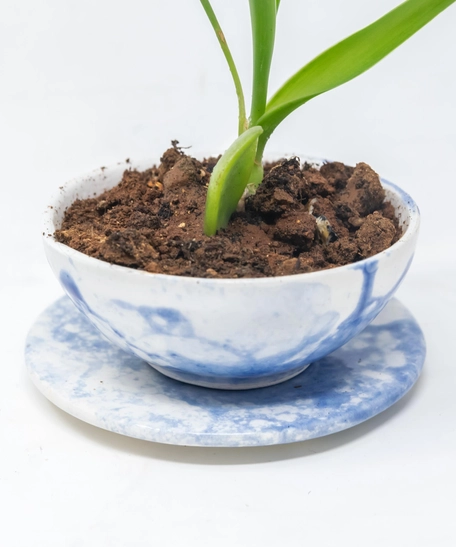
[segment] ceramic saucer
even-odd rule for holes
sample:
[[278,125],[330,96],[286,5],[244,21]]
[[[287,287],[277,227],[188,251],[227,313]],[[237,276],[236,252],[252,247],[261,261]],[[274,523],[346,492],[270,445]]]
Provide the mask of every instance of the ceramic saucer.
[[164,376],[143,361],[114,347],[84,318],[67,297],[62,297],[40,315],[28,334],[26,346],[26,364],[31,377],[37,387],[49,400],[68,413],[91,424],[117,433],[150,441],[181,445],[221,447],[256,446],[296,442],[330,434],[356,425],[378,414],[399,400],[415,383],[421,371],[425,356],[425,343],[420,327],[407,309],[397,300],[392,300],[370,326],[344,346],[325,358],[311,364],[304,372],[290,380],[272,387],[242,391],[222,391],[188,385]]

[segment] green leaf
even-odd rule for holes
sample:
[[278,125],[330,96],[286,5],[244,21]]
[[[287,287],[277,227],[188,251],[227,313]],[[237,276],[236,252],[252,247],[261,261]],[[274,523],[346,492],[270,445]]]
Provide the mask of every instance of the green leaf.
[[227,62],[233,79],[238,99],[238,109],[239,113],[238,120],[238,134],[240,134],[247,129],[248,125],[246,115],[245,103],[242,85],[240,79],[235,63],[221,27],[211,6],[209,0],[200,0],[207,15],[211,23]]
[[276,0],[276,10],[278,11],[280,3],[280,0]]
[[237,205],[248,183],[254,165],[258,139],[263,131],[261,127],[256,126],[249,129],[239,136],[218,161],[211,176],[207,194],[204,227],[205,234],[209,236],[213,235],[221,228],[226,226],[232,213],[236,210]]
[[275,36],[276,16],[278,7],[277,0],[249,0],[250,4],[250,9],[252,29],[253,47],[253,79],[252,100],[250,116],[250,123],[252,126],[256,125],[256,121],[264,114],[267,100],[269,75],[273,52]]
[[267,140],[272,132],[282,120],[297,108],[311,99],[344,83],[360,75],[381,60],[455,1],[456,0],[408,0],[369,26],[357,32],[324,52],[300,70],[280,88],[268,103],[265,114],[256,122],[265,129],[259,145],[260,154]]

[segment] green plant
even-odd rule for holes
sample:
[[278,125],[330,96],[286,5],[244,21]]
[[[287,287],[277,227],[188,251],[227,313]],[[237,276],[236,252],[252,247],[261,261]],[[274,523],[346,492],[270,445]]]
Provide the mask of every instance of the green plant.
[[231,72],[237,93],[239,110],[238,137],[219,160],[212,174],[207,193],[204,230],[207,235],[212,235],[227,224],[246,188],[253,194],[263,177],[262,159],[265,146],[274,129],[293,111],[313,98],[351,80],[366,71],[382,59],[456,0],[407,0],[372,24],[355,33],[319,55],[296,73],[267,102],[269,75],[274,45],[276,21],[280,0],[249,0],[253,42],[253,79],[250,115],[247,119],[243,89],[237,70],[223,33],[212,8],[209,0],[200,0],[215,31]]

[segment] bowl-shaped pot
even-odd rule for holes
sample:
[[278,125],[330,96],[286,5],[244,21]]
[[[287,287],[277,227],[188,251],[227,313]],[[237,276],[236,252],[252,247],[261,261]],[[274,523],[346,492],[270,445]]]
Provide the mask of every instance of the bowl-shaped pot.
[[53,233],[60,225],[65,209],[77,198],[92,197],[117,184],[126,168],[145,169],[154,163],[150,161],[117,165],[71,181],[62,187],[45,215],[44,238],[46,254],[52,269],[68,295],[77,307],[111,342],[143,359],[156,369],[169,377],[197,385],[222,389],[244,389],[268,386],[284,381],[303,371],[310,363],[336,350],[368,325],[389,301],[406,274],[414,253],[419,223],[419,211],[412,199],[395,185],[382,180],[387,196],[394,206],[403,229],[403,237],[390,248],[370,258],[354,264],[323,271],[273,278],[247,279],[203,279],[154,274],[109,264],[83,254],[55,241]]

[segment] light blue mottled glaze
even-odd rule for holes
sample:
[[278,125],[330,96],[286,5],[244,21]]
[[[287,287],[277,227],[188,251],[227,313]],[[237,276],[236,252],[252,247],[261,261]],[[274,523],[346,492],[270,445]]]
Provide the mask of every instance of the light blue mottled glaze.
[[397,300],[393,300],[363,332],[332,354],[315,362],[304,372],[292,379],[272,387],[238,392],[208,389],[178,382],[158,373],[138,358],[120,350],[110,343],[78,312],[67,298],[61,298],[40,316],[28,335],[26,350],[26,362],[31,378],[44,395],[62,409],[91,424],[122,434],[150,441],[195,446],[252,446],[296,442],[333,433],[353,426],[383,411],[405,394],[416,381],[421,371],[425,355],[425,345],[421,330],[411,315]]
[[154,274],[111,265],[87,256],[56,242],[52,236],[62,217],[65,208],[77,197],[86,197],[114,185],[120,178],[122,167],[111,171],[107,169],[88,179],[79,179],[66,185],[47,214],[44,241],[47,256],[53,270],[68,295],[77,307],[111,342],[139,357],[167,376],[197,385],[222,389],[247,389],[277,384],[299,374],[312,362],[332,352],[357,334],[373,320],[388,302],[406,274],[413,256],[419,224],[418,209],[409,196],[393,185],[383,180],[388,197],[394,205],[404,228],[404,235],[394,246],[373,257],[355,264],[314,273],[264,279],[198,279]]

